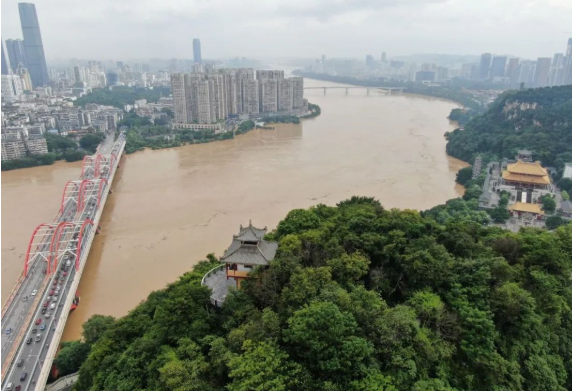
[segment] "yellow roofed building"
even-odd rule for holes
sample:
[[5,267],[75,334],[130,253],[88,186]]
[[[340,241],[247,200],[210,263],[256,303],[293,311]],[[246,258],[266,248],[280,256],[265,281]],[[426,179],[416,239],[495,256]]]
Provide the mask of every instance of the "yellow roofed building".
[[534,204],[543,196],[548,194],[553,195],[554,191],[548,171],[538,162],[526,162],[522,160],[517,160],[516,162],[506,164],[499,179],[498,187],[499,191],[506,191],[510,193],[512,202],[530,203]]

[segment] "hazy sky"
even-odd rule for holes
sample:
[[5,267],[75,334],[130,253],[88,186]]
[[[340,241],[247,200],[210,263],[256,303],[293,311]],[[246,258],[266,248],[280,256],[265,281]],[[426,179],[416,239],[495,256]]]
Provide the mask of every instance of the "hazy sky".
[[[565,50],[567,39],[572,36],[572,0],[240,0],[36,0],[36,4],[46,55],[49,60],[75,57],[87,59],[172,58],[192,58],[192,38],[199,37],[202,43],[203,58],[291,56],[316,58],[323,54],[329,57],[362,57],[371,53],[377,58],[383,50],[390,56],[420,53],[475,54],[486,52],[515,55],[529,58],[546,57]],[[16,0],[1,0],[2,39],[22,37]]]

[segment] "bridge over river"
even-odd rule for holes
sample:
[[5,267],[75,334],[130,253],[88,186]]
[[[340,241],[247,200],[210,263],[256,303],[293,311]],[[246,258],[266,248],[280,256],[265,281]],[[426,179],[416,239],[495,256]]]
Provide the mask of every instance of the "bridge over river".
[[369,94],[370,90],[374,91],[391,93],[395,91],[399,92],[403,92],[404,87],[378,87],[356,86],[345,87],[343,86],[314,86],[310,87],[304,87],[304,90],[323,89],[325,95],[327,90],[336,89],[345,89],[346,95],[350,89],[363,89],[367,90],[367,94]]
[[58,211],[52,222],[40,224],[33,232],[28,244],[23,266],[23,271],[1,312],[2,333],[1,352],[2,390],[33,390],[43,390],[47,381],[71,307],[75,300],[77,290],[94,237],[99,228],[99,221],[125,145],[125,138],[122,133],[116,141],[111,134],[100,145],[95,155],[84,157],[80,179],[68,181],[64,188]]

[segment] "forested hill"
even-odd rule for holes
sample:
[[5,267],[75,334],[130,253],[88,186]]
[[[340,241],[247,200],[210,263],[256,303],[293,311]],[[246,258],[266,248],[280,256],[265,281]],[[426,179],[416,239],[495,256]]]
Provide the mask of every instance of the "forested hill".
[[562,167],[564,163],[572,161],[572,85],[568,86],[552,87],[514,91],[503,94],[491,106],[487,112],[472,119],[462,130],[458,129],[448,134],[447,153],[468,162],[476,153],[491,153],[499,157],[513,158],[519,148],[533,150],[536,158],[542,161],[543,165]]
[[528,228],[514,233],[468,221],[456,221],[444,226],[411,210],[386,210],[374,199],[355,197],[332,208],[321,204],[308,210],[292,210],[269,237],[279,241],[278,255],[268,268],[257,270],[241,291],[229,295],[221,312],[209,306],[209,290],[199,284],[204,273],[218,263],[212,256],[165,289],[153,293],[125,317],[107,322],[93,322],[84,334],[92,352],[82,366],[76,390],[240,391],[261,390],[392,391],[563,391],[572,389],[572,224],[550,232]]

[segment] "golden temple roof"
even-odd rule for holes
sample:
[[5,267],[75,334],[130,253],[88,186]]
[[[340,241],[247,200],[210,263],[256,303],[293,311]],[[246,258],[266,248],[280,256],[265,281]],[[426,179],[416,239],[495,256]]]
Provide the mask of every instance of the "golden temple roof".
[[539,205],[535,203],[529,203],[517,202],[514,204],[509,206],[509,209],[514,211],[521,212],[545,215],[544,214]]
[[512,173],[508,171],[504,171],[502,174],[502,177],[504,180],[518,182],[535,184],[542,185],[550,185],[550,179],[546,176],[537,176],[527,175]]
[[538,176],[548,176],[547,170],[542,167],[539,162],[524,162],[519,160],[515,163],[507,165],[507,171],[508,171],[514,174],[518,174]]

